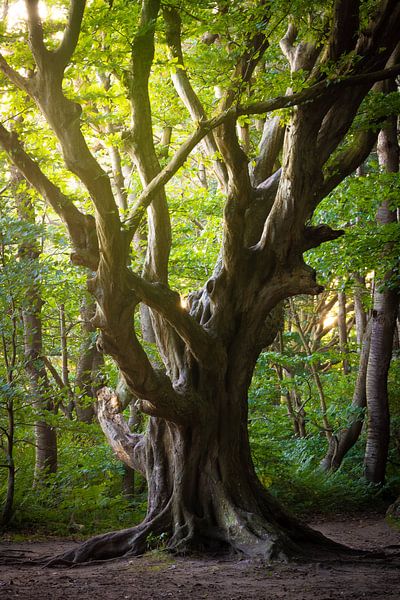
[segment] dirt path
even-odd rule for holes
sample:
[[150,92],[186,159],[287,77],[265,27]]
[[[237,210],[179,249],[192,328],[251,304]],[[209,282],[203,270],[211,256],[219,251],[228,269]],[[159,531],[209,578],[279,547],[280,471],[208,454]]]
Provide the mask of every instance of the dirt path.
[[[0,566],[0,599],[5,600],[155,600],[167,598],[178,598],[182,600],[278,600],[336,600],[341,599],[400,600],[400,556],[380,560],[368,558],[344,561],[326,561],[307,563],[265,565],[262,561],[176,558],[160,553],[152,553],[141,558],[127,559],[101,564],[90,565],[71,569],[46,569],[35,566]],[[322,523],[314,521],[313,526],[328,536],[356,548],[381,548],[389,546],[399,546],[391,552],[400,553],[400,535],[389,528],[380,516],[357,518],[344,517]],[[17,556],[20,551],[29,552],[29,556],[52,555],[71,547],[75,543],[70,541],[46,541],[48,542],[0,543],[0,554],[13,554]]]

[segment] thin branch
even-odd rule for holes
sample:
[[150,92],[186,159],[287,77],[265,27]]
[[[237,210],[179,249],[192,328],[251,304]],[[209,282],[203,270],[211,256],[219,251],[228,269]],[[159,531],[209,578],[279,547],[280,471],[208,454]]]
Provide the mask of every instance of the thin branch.
[[2,54],[0,54],[0,71],[13,83],[20,89],[30,94],[30,80],[29,80],[22,76],[10,66]]
[[38,192],[66,224],[74,247],[75,253],[72,258],[79,264],[87,266],[93,270],[97,269],[98,259],[98,251],[93,217],[81,213],[69,198],[63,194],[59,188],[50,181],[40,168],[37,162],[33,161],[24,150],[15,133],[7,130],[0,124],[0,144],[10,160],[18,169],[25,178]]
[[81,29],[81,25],[86,3],[86,0],[71,0],[68,22],[62,41],[59,47],[55,52],[55,56],[59,61],[62,68],[66,67],[76,47]]
[[27,10],[28,18],[29,42],[35,61],[40,69],[48,57],[49,53],[44,44],[43,30],[42,23],[39,12],[39,0],[25,0]]
[[182,145],[167,165],[150,182],[142,192],[136,202],[128,218],[125,222],[125,226],[132,236],[141,222],[147,208],[150,204],[155,193],[170,180],[184,163],[191,152],[202,139],[211,131],[230,119],[245,115],[264,114],[280,109],[293,107],[311,102],[324,95],[329,95],[334,90],[364,83],[371,83],[381,80],[391,78],[400,73],[400,64],[390,68],[364,74],[333,80],[324,80],[290,96],[281,96],[272,99],[243,106],[233,106],[214,117],[208,120],[200,122],[197,128]]
[[71,388],[70,385],[66,385],[48,357],[43,355],[41,359],[51,374],[54,380],[62,392],[63,391],[67,389],[72,393],[73,393]]

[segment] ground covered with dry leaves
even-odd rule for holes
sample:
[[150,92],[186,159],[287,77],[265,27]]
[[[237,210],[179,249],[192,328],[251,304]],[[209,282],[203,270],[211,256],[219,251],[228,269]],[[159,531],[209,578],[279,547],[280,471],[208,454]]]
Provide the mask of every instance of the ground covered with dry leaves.
[[14,542],[6,539],[0,543],[0,557],[10,562],[0,567],[0,599],[5,600],[154,600],[172,598],[187,600],[213,599],[220,600],[278,600],[336,600],[341,599],[400,600],[400,533],[391,529],[380,515],[356,517],[344,517],[314,522],[313,526],[329,537],[355,548],[370,549],[385,549],[385,559],[372,555],[360,558],[318,560],[288,564],[268,564],[259,560],[208,558],[177,558],[160,551],[150,553],[142,557],[121,559],[114,561],[71,568],[45,568],[35,565],[10,564],[11,557],[28,556],[33,559],[45,555],[53,555],[70,548],[77,542],[61,540]]

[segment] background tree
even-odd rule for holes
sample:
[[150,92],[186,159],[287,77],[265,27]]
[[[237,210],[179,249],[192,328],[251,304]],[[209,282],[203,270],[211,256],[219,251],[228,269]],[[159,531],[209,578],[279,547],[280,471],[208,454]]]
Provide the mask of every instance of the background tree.
[[[392,355],[394,335],[399,306],[399,283],[396,279],[397,275],[390,271],[384,274],[383,280],[377,279],[375,283],[374,300],[372,315],[371,345],[366,376],[366,392],[368,408],[368,434],[365,458],[366,478],[374,483],[384,483],[390,436],[390,417],[387,384],[388,371]],[[378,144],[378,154],[380,167],[388,173],[399,173],[399,149],[397,137],[397,120],[394,116],[379,135]],[[385,199],[378,209],[376,219],[380,225],[397,224],[397,211],[390,206],[390,199]],[[395,89],[394,81],[390,89]]]

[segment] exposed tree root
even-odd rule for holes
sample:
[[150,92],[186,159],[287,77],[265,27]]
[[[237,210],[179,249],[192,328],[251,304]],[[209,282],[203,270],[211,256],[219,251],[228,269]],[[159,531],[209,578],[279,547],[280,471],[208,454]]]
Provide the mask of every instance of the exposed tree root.
[[135,556],[143,554],[148,548],[148,539],[150,535],[157,536],[164,532],[169,519],[169,504],[159,515],[152,519],[147,518],[140,524],[134,527],[114,532],[98,535],[84,542],[76,548],[56,556],[48,560],[44,561],[45,566],[67,566],[95,561],[101,561],[108,560],[124,556]]
[[361,556],[370,553],[352,549],[327,538],[318,532],[293,520],[286,529],[279,529],[253,514],[242,514],[238,520],[228,528],[218,527],[205,527],[196,519],[192,517],[176,529],[171,537],[171,511],[166,509],[153,519],[145,519],[139,526],[119,531],[95,536],[74,549],[49,559],[42,559],[41,564],[48,566],[75,566],[87,563],[110,560],[122,557],[142,555],[149,549],[160,534],[169,534],[170,538],[166,545],[166,550],[177,555],[187,555],[195,552],[231,555],[240,555],[251,558],[260,558],[270,561],[283,561],[303,559],[324,558],[328,559]]

